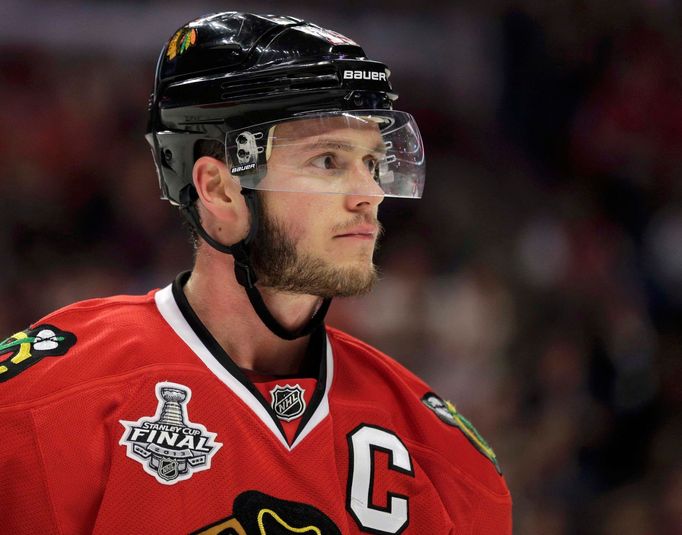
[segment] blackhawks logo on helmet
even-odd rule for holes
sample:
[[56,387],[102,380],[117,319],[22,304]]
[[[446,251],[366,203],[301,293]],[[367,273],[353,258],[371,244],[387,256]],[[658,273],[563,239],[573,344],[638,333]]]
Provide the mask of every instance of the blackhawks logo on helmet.
[[183,54],[188,49],[196,43],[197,37],[197,30],[193,28],[188,28],[184,27],[177,31],[170,40],[166,54],[168,60],[172,60],[177,56]]

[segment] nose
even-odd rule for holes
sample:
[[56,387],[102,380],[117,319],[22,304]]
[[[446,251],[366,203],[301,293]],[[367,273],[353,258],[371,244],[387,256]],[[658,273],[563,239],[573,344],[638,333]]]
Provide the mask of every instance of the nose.
[[346,199],[346,204],[348,209],[354,211],[373,208],[379,205],[384,199],[384,191],[376,181],[373,174],[367,168],[364,162],[360,162],[349,171]]

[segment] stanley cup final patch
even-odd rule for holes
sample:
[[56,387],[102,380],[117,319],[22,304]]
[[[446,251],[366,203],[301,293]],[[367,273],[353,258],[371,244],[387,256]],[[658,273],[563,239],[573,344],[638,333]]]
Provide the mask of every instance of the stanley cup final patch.
[[215,442],[216,434],[208,431],[205,426],[189,421],[187,409],[192,393],[188,386],[167,382],[161,382],[156,385],[157,408],[155,416],[143,417],[136,421],[119,420],[125,430],[118,444],[126,446],[128,457],[140,463],[145,471],[156,478],[159,483],[171,485],[190,478],[195,472],[210,469],[212,456],[220,449],[222,443]]
[[297,384],[292,386],[288,384],[284,386],[277,385],[270,391],[271,397],[271,406],[279,419],[289,422],[297,418],[303,414],[306,408],[303,388]]

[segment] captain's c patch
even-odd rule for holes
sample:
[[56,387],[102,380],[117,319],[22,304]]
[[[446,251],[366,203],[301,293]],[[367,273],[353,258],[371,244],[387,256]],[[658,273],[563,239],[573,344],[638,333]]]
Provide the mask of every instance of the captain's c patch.
[[33,328],[19,332],[0,342],[0,383],[16,376],[46,357],[63,356],[76,342],[76,336],[72,333],[60,329],[50,324],[39,324]]

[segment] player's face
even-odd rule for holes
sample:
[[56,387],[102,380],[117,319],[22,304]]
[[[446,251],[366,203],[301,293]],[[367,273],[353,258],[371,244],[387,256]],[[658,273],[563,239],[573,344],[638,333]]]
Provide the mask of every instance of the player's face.
[[[360,125],[356,128],[334,128],[321,132],[306,132],[299,121],[297,131],[302,142],[287,146],[274,146],[268,162],[268,175],[266,179],[270,181],[293,181],[310,180],[314,175],[323,180],[327,175],[341,192],[345,187],[354,194],[335,193],[331,194],[272,191],[260,191],[260,223],[253,250],[253,263],[262,284],[281,291],[310,294],[325,297],[359,295],[369,291],[377,278],[373,255],[381,229],[377,216],[378,206],[383,199],[383,192],[374,180],[374,166],[380,157],[381,137],[375,125]],[[307,169],[308,172],[297,173],[296,169]]]

